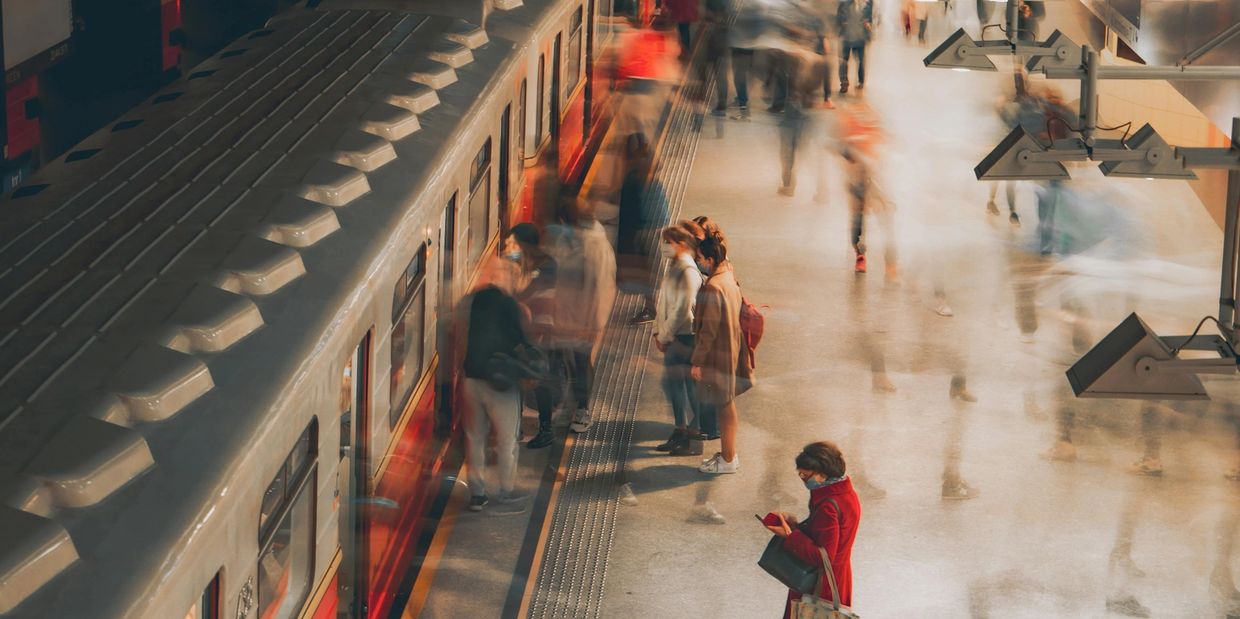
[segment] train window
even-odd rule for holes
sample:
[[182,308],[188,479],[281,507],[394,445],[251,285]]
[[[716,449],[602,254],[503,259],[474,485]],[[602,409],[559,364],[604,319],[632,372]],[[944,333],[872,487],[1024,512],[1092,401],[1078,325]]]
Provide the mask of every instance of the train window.
[[391,367],[389,424],[393,428],[399,420],[422,372],[425,311],[425,285],[427,245],[423,242],[397,283],[394,294],[394,304],[393,327],[391,333]]
[[583,27],[583,9],[579,6],[572,16],[569,29],[570,33],[568,43],[566,71],[564,77],[564,86],[561,101],[566,102],[580,81]]
[[517,116],[517,135],[514,141],[514,146],[516,150],[516,155],[514,159],[517,163],[517,174],[518,182],[524,175],[525,142],[527,129],[527,111],[528,79],[523,79],[521,84],[519,97],[517,103],[518,107]]
[[[264,495],[264,515],[260,518],[259,537],[261,551],[258,560],[258,598],[259,616],[274,619],[286,619],[296,616],[309,594],[313,579],[315,468],[317,437],[317,423],[313,419],[297,442]],[[270,496],[272,510],[267,511]]]
[[220,576],[218,572],[205,589],[200,599],[190,608],[184,619],[219,619],[220,615],[219,608],[219,598]]
[[476,264],[483,252],[489,237],[491,190],[491,153],[492,143],[489,137],[476,157],[471,170],[471,176],[468,220],[469,228],[467,242],[467,253],[470,264]]
[[545,91],[545,55],[540,55],[538,66],[538,89],[537,96],[535,138],[536,145],[541,144],[543,137],[545,113],[544,115],[544,108],[546,103],[544,95]]

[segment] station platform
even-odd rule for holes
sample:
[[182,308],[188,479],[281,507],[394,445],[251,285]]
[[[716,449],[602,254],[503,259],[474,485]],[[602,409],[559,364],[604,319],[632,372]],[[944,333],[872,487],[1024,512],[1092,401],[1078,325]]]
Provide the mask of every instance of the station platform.
[[[710,215],[728,235],[732,261],[747,298],[766,309],[766,334],[757,353],[757,387],[738,399],[740,472],[716,477],[697,472],[698,458],[666,456],[652,449],[670,433],[670,412],[659,387],[661,357],[651,344],[651,325],[629,325],[641,301],[621,295],[600,351],[593,428],[545,450],[520,449],[520,489],[534,494],[523,510],[464,511],[468,493],[461,474],[415,584],[406,617],[778,617],[787,591],[755,565],[770,535],[752,516],[778,510],[805,514],[807,495],[792,460],[805,443],[827,439],[841,445],[864,510],[853,555],[854,608],[862,617],[1225,617],[1235,610],[1231,569],[1240,484],[1223,476],[1238,464],[1233,386],[1214,380],[1210,405],[1166,404],[1152,414],[1139,402],[1072,399],[1063,373],[1069,364],[1134,309],[1162,333],[1186,333],[1215,306],[1221,231],[1185,182],[1105,179],[1095,170],[1075,170],[1071,187],[1095,209],[1060,215],[1060,222],[1101,222],[1093,231],[1113,238],[1080,255],[1040,260],[1032,251],[1038,220],[1032,183],[1018,187],[1019,228],[986,212],[988,185],[974,180],[972,168],[1002,135],[993,109],[1005,74],[935,72],[921,67],[925,49],[885,31],[870,48],[864,97],[878,114],[886,134],[877,181],[896,209],[894,238],[873,233],[869,273],[854,274],[845,179],[837,159],[826,161],[826,200],[816,200],[812,163],[826,153],[804,154],[796,196],[779,196],[778,117],[764,112],[757,96],[751,121],[712,119],[696,134],[684,109],[668,119],[683,137],[665,142],[658,162],[675,218]],[[1039,328],[1022,339],[1013,300],[1021,289],[1034,295]],[[1129,466],[1147,452],[1155,435],[1165,471],[1158,475],[1135,475]],[[952,377],[964,377],[976,403],[949,397]],[[899,269],[888,278],[882,249],[898,246]],[[969,498],[944,497],[944,480],[965,483]],[[525,410],[525,437],[533,434],[536,413]],[[884,365],[892,391],[874,372]]]

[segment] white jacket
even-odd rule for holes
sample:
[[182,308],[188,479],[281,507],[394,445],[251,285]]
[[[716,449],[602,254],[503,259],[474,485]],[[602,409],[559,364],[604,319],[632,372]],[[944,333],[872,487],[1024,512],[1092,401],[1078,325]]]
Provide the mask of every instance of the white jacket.
[[702,275],[692,257],[684,253],[669,264],[668,270],[661,283],[656,312],[655,336],[659,344],[669,344],[678,335],[692,335],[696,298],[703,281]]

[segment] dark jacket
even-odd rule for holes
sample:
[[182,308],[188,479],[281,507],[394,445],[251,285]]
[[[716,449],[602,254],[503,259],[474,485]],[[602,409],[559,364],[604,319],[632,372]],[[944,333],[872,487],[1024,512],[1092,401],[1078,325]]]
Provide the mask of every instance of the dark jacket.
[[[824,548],[832,564],[832,569],[840,594],[840,604],[851,606],[852,575],[851,568],[851,553],[861,515],[860,503],[850,479],[846,479],[812,491],[809,502],[810,516],[795,527],[791,535],[784,540],[784,548],[806,563],[821,565],[822,560],[817,548]],[[784,616],[787,619],[790,615],[790,602],[801,597],[800,593],[790,590]],[[830,588],[824,573],[821,585],[823,599],[830,599]]]
[[872,0],[840,0],[836,17],[837,30],[841,40],[845,43],[868,43],[872,35],[872,28],[865,28],[863,41],[850,41],[846,32],[848,21],[856,10],[861,10],[861,23],[872,27],[873,19],[873,7]]
[[515,358],[518,347],[528,343],[522,323],[522,311],[515,300],[495,286],[488,286],[474,293],[470,302],[466,350],[463,368],[466,378],[488,379],[488,361],[498,353]]

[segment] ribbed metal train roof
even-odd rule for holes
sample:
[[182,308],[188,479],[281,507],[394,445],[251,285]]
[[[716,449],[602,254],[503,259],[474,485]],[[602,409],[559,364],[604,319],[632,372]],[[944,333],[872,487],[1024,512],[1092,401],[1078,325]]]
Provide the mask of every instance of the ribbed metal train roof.
[[[13,525],[0,527],[0,615],[76,560],[74,546],[55,516],[60,509],[96,505],[156,463],[143,435],[217,387],[210,366],[233,345],[266,327],[263,301],[306,274],[302,253],[340,234],[340,208],[405,208],[433,164],[445,138],[457,131],[469,104],[483,92],[499,62],[493,59],[468,80],[458,80],[457,69],[470,69],[474,50],[489,43],[484,30],[459,20],[383,11],[312,11],[249,34],[39,172],[27,185],[0,200],[0,521]],[[8,545],[6,532],[32,542]],[[457,105],[442,105],[438,90],[446,94]],[[46,577],[32,578],[31,560]]]

